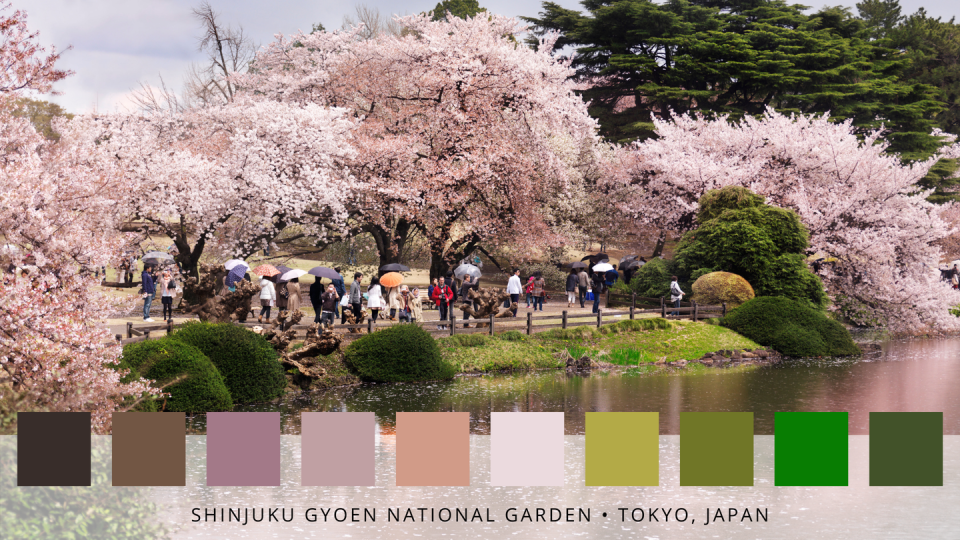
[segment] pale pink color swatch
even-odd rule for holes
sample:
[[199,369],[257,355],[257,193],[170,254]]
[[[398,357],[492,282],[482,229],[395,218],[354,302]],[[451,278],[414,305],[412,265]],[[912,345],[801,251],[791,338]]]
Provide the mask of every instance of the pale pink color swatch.
[[497,486],[564,486],[564,412],[491,412],[491,484]]
[[301,414],[302,474],[302,486],[375,486],[375,440],[376,420],[373,412],[305,412]]

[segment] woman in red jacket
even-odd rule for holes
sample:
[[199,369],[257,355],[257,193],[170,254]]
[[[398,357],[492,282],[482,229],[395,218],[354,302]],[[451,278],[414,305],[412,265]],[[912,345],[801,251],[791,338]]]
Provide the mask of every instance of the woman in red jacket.
[[432,298],[437,305],[440,312],[440,321],[441,323],[437,328],[442,330],[447,328],[443,323],[447,320],[448,307],[454,298],[453,290],[446,285],[445,281],[440,280],[437,286],[433,288]]

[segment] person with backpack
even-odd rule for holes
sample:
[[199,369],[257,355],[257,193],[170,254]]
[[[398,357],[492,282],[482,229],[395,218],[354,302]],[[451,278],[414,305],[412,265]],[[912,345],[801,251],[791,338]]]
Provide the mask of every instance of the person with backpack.
[[[670,286],[671,300],[675,308],[679,309],[681,303],[682,297],[686,294],[680,289],[677,276],[672,276],[671,278],[672,280]],[[680,312],[679,311],[675,311],[670,314],[672,315],[679,316]]]
[[445,280],[440,280],[434,289],[432,298],[437,305],[440,312],[440,324],[436,327],[440,330],[446,329],[445,323],[447,319],[448,307],[453,300],[454,296],[452,288],[448,287]]
[[[332,326],[334,323],[335,309],[338,303],[339,296],[334,285],[331,283],[327,287],[325,292],[321,293],[320,304],[320,315],[319,322],[320,326]],[[318,335],[320,330],[318,326]]]

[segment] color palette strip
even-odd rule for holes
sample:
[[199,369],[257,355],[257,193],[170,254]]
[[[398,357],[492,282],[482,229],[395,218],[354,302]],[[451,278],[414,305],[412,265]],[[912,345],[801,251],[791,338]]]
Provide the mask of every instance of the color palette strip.
[[[305,486],[376,486],[376,420],[373,412],[306,412],[301,415],[301,483]],[[775,486],[847,486],[849,482],[849,414],[845,412],[776,412],[774,429]],[[279,486],[281,481],[281,420],[279,412],[225,412],[207,414],[206,464],[207,486]],[[470,486],[471,473],[470,450],[470,415],[466,412],[398,412],[396,426],[396,486]],[[660,473],[659,414],[654,412],[587,412],[585,440],[585,486],[658,486]],[[753,412],[681,412],[679,452],[681,486],[752,486],[754,482],[754,453]],[[560,412],[495,412],[491,414],[490,481],[493,486],[564,486],[564,414]],[[943,486],[943,414],[938,412],[874,412],[870,413],[869,470],[871,486]],[[19,413],[17,484],[21,486],[90,486],[91,477],[91,418],[89,413]],[[185,414],[165,413],[115,413],[113,420],[113,484],[117,486],[184,486],[186,478]]]

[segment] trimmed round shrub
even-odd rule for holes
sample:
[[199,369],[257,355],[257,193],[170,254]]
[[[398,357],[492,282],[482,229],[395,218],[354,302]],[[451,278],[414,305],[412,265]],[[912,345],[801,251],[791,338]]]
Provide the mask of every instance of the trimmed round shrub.
[[163,389],[172,395],[167,398],[153,399],[142,402],[138,410],[147,411],[159,410],[161,403],[165,411],[182,412],[232,411],[233,403],[223,377],[208,357],[195,347],[166,337],[165,338],[126,345],[119,362],[115,367],[129,369],[131,373],[124,377],[125,382],[141,377],[155,381],[153,386],[160,387],[181,377],[186,379]]
[[699,277],[693,284],[694,299],[698,304],[718,305],[725,302],[730,308],[735,308],[756,296],[750,284],[743,278],[736,274],[725,272],[711,272]]
[[840,323],[825,316],[822,312],[813,309],[800,302],[781,297],[756,297],[740,306],[723,318],[721,324],[762,345],[771,347],[785,356],[800,357],[842,356],[860,354],[860,350],[853,341],[848,331]]
[[195,346],[207,356],[222,374],[235,403],[252,403],[268,401],[282,395],[286,382],[283,368],[273,347],[265,338],[240,326],[229,323],[218,323],[190,322],[171,335],[173,339]]
[[440,349],[432,336],[419,326],[406,324],[395,326],[363,336],[352,343],[345,349],[344,362],[348,369],[363,381],[374,382],[402,382],[449,379],[455,375],[456,369],[442,360]]

